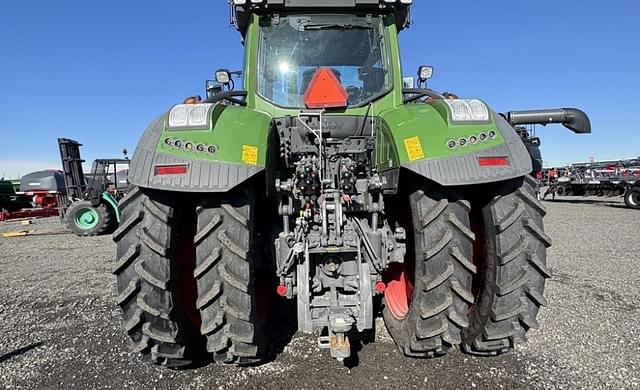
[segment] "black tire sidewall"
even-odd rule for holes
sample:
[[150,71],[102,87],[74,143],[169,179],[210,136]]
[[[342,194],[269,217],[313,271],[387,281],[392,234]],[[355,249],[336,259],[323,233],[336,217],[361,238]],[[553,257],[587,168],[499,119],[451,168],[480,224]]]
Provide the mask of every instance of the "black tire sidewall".
[[640,209],[640,188],[635,187],[630,189],[625,193],[625,196],[624,198],[626,206],[633,209]]

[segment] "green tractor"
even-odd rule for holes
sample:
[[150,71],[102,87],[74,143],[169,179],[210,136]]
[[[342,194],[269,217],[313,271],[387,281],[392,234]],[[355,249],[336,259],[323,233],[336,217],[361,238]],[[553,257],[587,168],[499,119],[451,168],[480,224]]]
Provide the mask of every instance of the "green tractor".
[[[578,133],[590,133],[590,119],[579,109],[563,109],[496,113],[479,99],[460,99],[425,88],[433,68],[421,66],[417,83],[411,84],[402,75],[398,33],[408,26],[411,1],[367,0],[233,0],[231,4],[233,23],[241,34],[246,51],[244,72],[217,71],[216,82],[207,82],[207,100],[190,99],[171,108],[148,127],[136,148],[128,178],[134,188],[121,202],[122,223],[113,236],[117,244],[117,299],[133,349],[154,363],[174,367],[186,366],[207,355],[220,362],[244,365],[264,360],[271,334],[283,323],[272,308],[283,299],[295,302],[298,331],[319,334],[318,344],[339,361],[350,358],[357,337],[372,330],[379,312],[401,353],[415,358],[440,357],[456,347],[475,355],[497,355],[511,350],[530,328],[536,328],[539,308],[547,303],[542,292],[550,273],[545,255],[552,241],[543,229],[544,208],[537,199],[532,160],[539,160],[536,143],[526,144],[513,126],[560,123]],[[242,81],[235,90],[233,77],[242,74]]]

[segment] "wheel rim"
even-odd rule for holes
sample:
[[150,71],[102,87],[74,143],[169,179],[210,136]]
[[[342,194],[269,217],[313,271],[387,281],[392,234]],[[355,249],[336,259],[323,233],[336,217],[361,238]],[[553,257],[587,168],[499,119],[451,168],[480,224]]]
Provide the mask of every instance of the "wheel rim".
[[76,226],[84,230],[91,229],[98,225],[99,221],[99,216],[96,210],[92,208],[83,208],[76,213],[74,220]]
[[629,197],[629,203],[633,206],[638,206],[640,202],[640,193],[632,192]]
[[410,269],[411,264],[394,264],[389,268],[385,292],[385,299],[388,309],[392,316],[398,320],[402,320],[406,318],[409,312],[414,290],[413,272],[406,272]]

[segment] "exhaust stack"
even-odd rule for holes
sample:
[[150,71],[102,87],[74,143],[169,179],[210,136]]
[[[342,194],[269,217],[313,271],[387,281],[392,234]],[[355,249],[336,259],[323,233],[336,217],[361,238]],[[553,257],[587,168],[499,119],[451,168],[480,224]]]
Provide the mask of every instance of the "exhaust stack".
[[591,124],[587,114],[578,109],[572,108],[563,108],[561,109],[533,110],[525,111],[512,111],[502,114],[511,125],[532,125],[537,124],[544,125],[558,123],[578,134],[584,134],[591,133]]

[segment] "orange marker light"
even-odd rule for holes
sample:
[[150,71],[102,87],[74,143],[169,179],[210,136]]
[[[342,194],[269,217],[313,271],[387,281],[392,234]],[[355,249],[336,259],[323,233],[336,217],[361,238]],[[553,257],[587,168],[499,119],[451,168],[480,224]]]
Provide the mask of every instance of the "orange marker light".
[[348,96],[346,91],[331,69],[327,68],[319,68],[315,73],[304,95],[304,100],[307,107],[312,109],[333,108],[342,108],[347,106],[347,102]]

